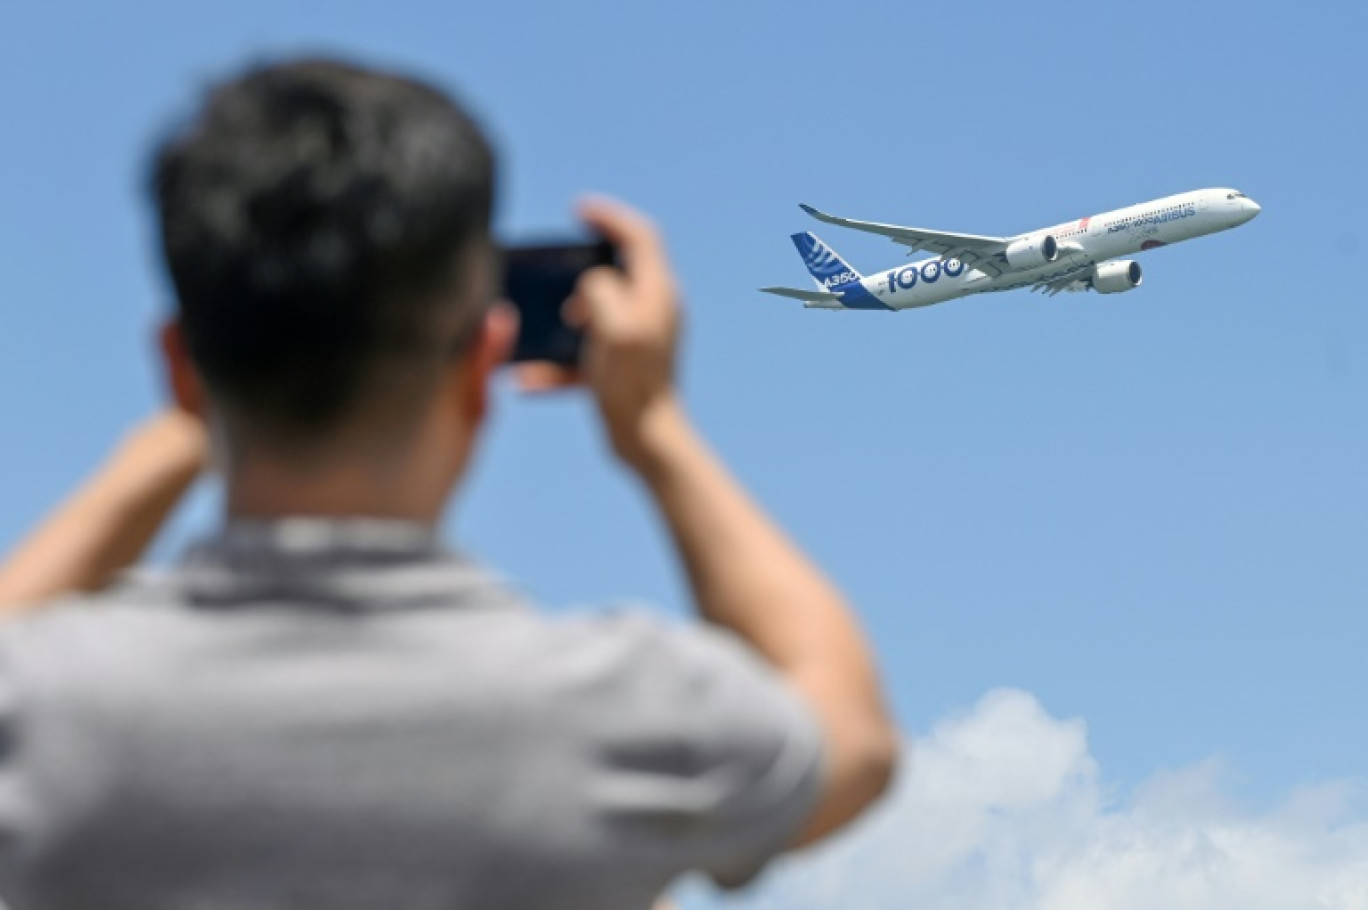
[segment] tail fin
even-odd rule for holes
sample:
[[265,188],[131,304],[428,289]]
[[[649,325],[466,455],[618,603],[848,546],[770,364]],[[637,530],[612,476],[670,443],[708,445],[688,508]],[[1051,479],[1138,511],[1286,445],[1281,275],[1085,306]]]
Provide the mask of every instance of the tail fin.
[[791,235],[792,240],[809,272],[823,290],[830,291],[838,291],[848,285],[859,282],[862,276],[839,256],[834,250],[809,231]]

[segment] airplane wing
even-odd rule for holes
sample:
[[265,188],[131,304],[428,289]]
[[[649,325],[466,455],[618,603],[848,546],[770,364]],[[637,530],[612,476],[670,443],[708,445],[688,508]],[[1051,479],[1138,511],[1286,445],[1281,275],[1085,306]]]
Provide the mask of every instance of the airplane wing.
[[834,293],[804,290],[782,287],[767,287],[759,289],[764,292],[802,301],[809,307],[824,308],[844,308],[839,295]]
[[826,223],[885,236],[907,247],[909,252],[926,251],[947,259],[958,258],[971,269],[977,269],[995,277],[1004,272],[1005,260],[1002,254],[1010,241],[1006,238],[936,231],[845,218],[828,214],[808,205],[800,203],[800,207],[811,216]]

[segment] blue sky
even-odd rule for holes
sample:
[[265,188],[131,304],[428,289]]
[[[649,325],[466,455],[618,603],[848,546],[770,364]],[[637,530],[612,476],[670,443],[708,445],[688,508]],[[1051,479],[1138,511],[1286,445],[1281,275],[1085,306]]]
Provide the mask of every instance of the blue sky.
[[[168,295],[155,266],[141,184],[149,142],[208,80],[253,57],[305,50],[335,51],[423,73],[456,90],[479,111],[505,157],[500,227],[509,236],[569,228],[572,200],[588,189],[617,194],[652,213],[666,229],[690,306],[685,385],[693,413],[743,480],[854,597],[877,644],[899,718],[912,736],[999,686],[1028,691],[1055,717],[1081,717],[1107,792],[1126,793],[1159,772],[1219,757],[1238,800],[1270,806],[1301,785],[1363,776],[1368,580],[1368,349],[1362,282],[1368,236],[1363,225],[1367,7],[1170,3],[1090,6],[1086,16],[1036,4],[966,12],[896,3],[365,3],[246,0],[209,7],[158,2],[7,5],[0,9],[0,107],[5,113],[0,184],[0,411],[6,417],[0,544],[9,544],[160,398],[147,339]],[[900,314],[815,312],[754,292],[762,284],[808,284],[787,234],[812,227],[797,201],[856,217],[977,233],[1010,233],[1206,185],[1240,187],[1264,206],[1262,217],[1235,231],[1144,255],[1145,286],[1126,296],[1004,294]],[[688,602],[650,510],[633,484],[609,463],[583,400],[528,401],[508,394],[451,533],[557,607],[632,598],[682,613]],[[818,225],[820,236],[867,272],[893,265],[902,254],[886,241]],[[213,519],[205,498],[178,525],[169,548]]]

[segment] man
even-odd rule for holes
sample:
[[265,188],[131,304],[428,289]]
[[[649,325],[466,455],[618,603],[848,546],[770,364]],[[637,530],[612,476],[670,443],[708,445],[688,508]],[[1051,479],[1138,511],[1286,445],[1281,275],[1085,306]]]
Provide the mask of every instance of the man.
[[[160,148],[153,185],[178,314],[161,335],[169,383],[180,411],[153,421],[14,555],[0,575],[0,600],[15,613],[0,629],[0,892],[15,908],[212,908],[643,908],[683,871],[701,870],[728,887],[748,881],[771,857],[843,827],[885,789],[897,751],[868,650],[842,597],[746,497],[688,422],[673,383],[678,317],[673,280],[657,235],[639,215],[608,201],[584,205],[584,221],[620,245],[625,269],[587,272],[567,307],[588,333],[582,381],[595,399],[610,447],[655,501],[680,553],[704,623],[680,628],[638,614],[548,620],[471,560],[441,548],[434,531],[480,437],[492,377],[515,341],[516,314],[496,301],[496,257],[489,235],[494,160],[476,126],[441,93],[408,79],[320,60],[261,67],[212,90],[198,115]],[[206,459],[201,419],[225,481],[226,525],[166,574],[127,578],[97,594],[138,552]],[[523,377],[535,389],[565,380],[544,368]]]

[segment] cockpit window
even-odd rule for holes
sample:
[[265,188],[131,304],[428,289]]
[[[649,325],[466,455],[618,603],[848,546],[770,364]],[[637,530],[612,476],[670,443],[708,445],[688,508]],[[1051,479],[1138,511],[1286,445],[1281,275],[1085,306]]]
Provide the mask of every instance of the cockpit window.
[[1247,198],[1245,194],[1241,192],[1233,192],[1227,194],[1227,199],[1231,200],[1239,198]]

